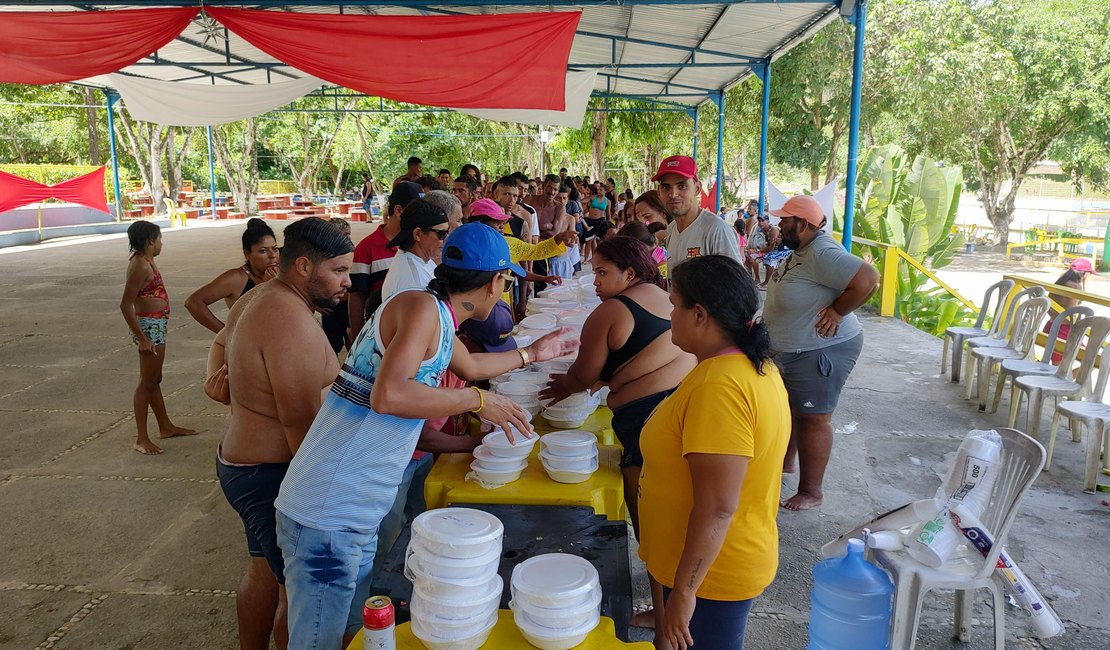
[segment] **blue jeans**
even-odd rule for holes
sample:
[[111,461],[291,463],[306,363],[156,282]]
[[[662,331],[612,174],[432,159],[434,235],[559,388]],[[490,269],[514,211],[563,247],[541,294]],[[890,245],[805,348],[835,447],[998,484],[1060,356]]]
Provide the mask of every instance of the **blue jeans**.
[[433,454],[427,454],[418,460],[410,460],[405,470],[392,507],[382,520],[378,529],[377,551],[371,575],[377,576],[382,564],[399,537],[405,525],[426,509],[426,504],[423,493],[424,481],[431,469],[433,462]]
[[[755,598],[739,601],[716,601],[697,597],[695,605],[695,609],[689,625],[690,634],[694,642],[695,650],[742,650],[747,618]],[[671,589],[663,586],[664,602],[670,595]]]
[[345,634],[354,635],[362,626],[362,607],[369,595],[371,570],[376,548],[376,532],[362,533],[351,531],[323,531],[301,525],[279,511],[277,515],[277,535],[285,563],[285,584],[288,600],[289,647],[300,650],[322,648],[329,650],[341,648]]

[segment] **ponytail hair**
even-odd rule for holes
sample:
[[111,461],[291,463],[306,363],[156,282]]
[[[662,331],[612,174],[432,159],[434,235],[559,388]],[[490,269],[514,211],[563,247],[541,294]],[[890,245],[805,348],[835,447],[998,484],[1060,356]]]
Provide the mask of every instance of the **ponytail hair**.
[[771,348],[769,332],[763,323],[754,320],[759,306],[758,291],[750,273],[731,257],[716,255],[689,258],[671,270],[671,289],[687,308],[700,304],[727,334],[733,342],[750,360],[759,374],[763,375],[763,363],[771,359]]
[[242,235],[242,243],[243,251],[247,253],[264,238],[268,236],[276,240],[276,236],[270,226],[263,220],[259,218],[252,218],[248,220],[246,229]]

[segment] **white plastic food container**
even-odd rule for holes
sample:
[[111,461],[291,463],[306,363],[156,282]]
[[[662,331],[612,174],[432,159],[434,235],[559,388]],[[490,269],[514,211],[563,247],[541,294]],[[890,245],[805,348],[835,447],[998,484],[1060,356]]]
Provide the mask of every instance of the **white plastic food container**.
[[496,385],[495,392],[508,398],[519,405],[520,407],[534,411],[540,407],[540,403],[538,395],[542,388],[542,382],[540,381],[533,383],[527,379],[515,380],[516,379]]
[[496,428],[482,438],[482,443],[489,451],[493,455],[506,458],[526,458],[531,452],[539,437],[535,432],[531,437],[527,437],[521,432],[513,430],[514,442],[510,443],[504,431],[500,428]]
[[419,565],[413,562],[405,562],[404,575],[413,583],[414,587],[433,599],[459,601],[475,600],[487,595],[491,576],[485,576],[476,578],[460,579],[437,578],[424,573]]
[[[462,630],[448,632],[445,628],[431,629],[422,625],[418,619],[413,619],[411,628],[414,636],[429,650],[477,650],[484,645],[497,621],[497,614],[495,610],[487,620],[477,629],[462,628]],[[451,636],[452,632],[456,636]]]
[[522,473],[527,466],[527,458],[522,458],[517,467],[509,470],[491,470],[482,466],[480,461],[476,459],[471,463],[470,468],[477,479],[477,482],[484,487],[499,487],[519,479]]
[[555,469],[544,464],[545,471],[553,481],[564,484],[575,484],[587,481],[598,468],[596,460],[590,471],[580,471],[561,470]]
[[546,470],[553,470],[577,472],[592,472],[597,470],[599,465],[598,458],[598,452],[596,447],[583,456],[570,457],[564,456],[556,456],[551,454],[546,451],[541,451],[538,456]]
[[492,471],[510,471],[519,468],[521,464],[521,457],[510,457],[498,456],[493,453],[490,448],[484,445],[480,445],[473,451],[473,456],[482,468]]
[[483,511],[467,508],[438,508],[421,513],[413,521],[411,527],[413,538],[419,540],[425,549],[440,556],[456,558],[467,558],[478,557],[488,553],[492,547],[500,550],[504,529],[502,523],[496,516]]
[[472,619],[476,616],[491,609],[496,609],[503,593],[503,581],[500,576],[495,574],[484,587],[482,592],[473,598],[457,598],[450,596],[432,596],[419,586],[414,584],[412,599],[413,609],[416,610],[416,601],[420,601],[421,607],[432,611],[437,617],[450,620],[465,619]]
[[433,578],[460,579],[465,580],[483,578],[488,580],[497,572],[501,551],[500,546],[494,546],[485,554],[471,558],[452,558],[435,554],[425,549],[419,538],[413,538],[406,550],[406,563],[415,563],[420,572]]
[[568,650],[583,643],[588,635],[600,623],[600,615],[594,616],[576,628],[565,628],[557,629],[540,626],[528,619],[527,615],[522,612],[514,612],[514,620],[521,633],[530,644],[542,650]]
[[557,318],[550,313],[541,313],[530,315],[521,320],[519,324],[521,328],[530,329],[550,330],[557,328]]
[[513,600],[523,599],[533,605],[555,608],[572,607],[578,605],[596,589],[600,589],[600,579],[596,568],[587,560],[579,556],[563,553],[550,553],[532,557],[516,566],[513,571],[510,582]]
[[521,612],[531,622],[546,628],[576,628],[583,625],[593,617],[600,615],[600,606],[602,599],[602,592],[599,586],[588,594],[580,603],[559,608],[544,607],[531,603],[522,593],[510,602],[510,608],[515,612]]
[[544,418],[553,426],[563,428],[571,429],[582,426],[589,418],[592,413],[593,409],[570,409],[548,408],[543,411]]
[[576,457],[582,456],[591,450],[596,450],[597,438],[595,434],[588,431],[572,430],[563,430],[545,434],[541,437],[543,449],[553,456]]

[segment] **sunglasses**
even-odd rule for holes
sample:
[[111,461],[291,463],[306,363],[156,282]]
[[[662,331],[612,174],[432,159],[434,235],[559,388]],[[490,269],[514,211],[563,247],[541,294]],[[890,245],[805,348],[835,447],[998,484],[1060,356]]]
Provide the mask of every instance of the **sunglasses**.
[[502,278],[506,284],[512,284],[515,280],[515,276],[509,271],[504,271],[500,273]]
[[439,241],[445,240],[449,233],[449,230],[445,229],[443,230],[431,228],[424,228],[422,231],[432,233],[436,236]]

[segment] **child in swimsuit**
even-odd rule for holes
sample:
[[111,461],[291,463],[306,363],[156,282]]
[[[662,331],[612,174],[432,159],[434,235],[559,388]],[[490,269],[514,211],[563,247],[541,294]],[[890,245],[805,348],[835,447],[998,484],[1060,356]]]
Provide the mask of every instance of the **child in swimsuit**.
[[147,431],[148,408],[153,410],[159,426],[159,438],[166,438],[194,434],[198,432],[175,426],[167,414],[160,387],[165,351],[169,309],[168,295],[161,275],[154,263],[154,258],[161,252],[162,242],[159,226],[147,221],[135,221],[128,229],[129,245],[132,253],[128,267],[124,292],[120,307],[131,332],[132,341],[138,346],[140,362],[140,379],[134,398],[137,435],[133,450],[146,455],[160,454],[163,450],[152,442]]

